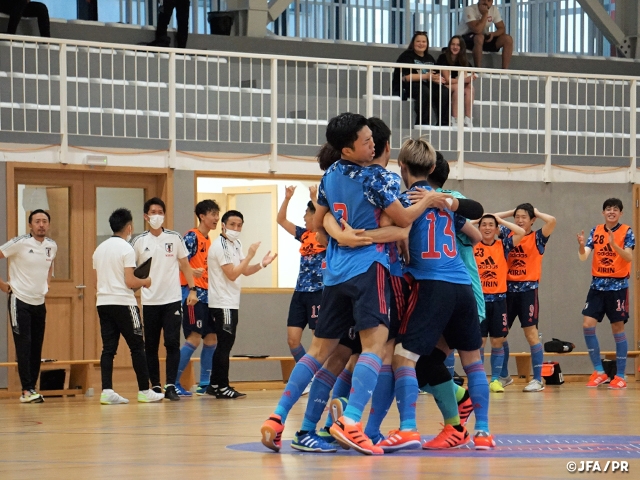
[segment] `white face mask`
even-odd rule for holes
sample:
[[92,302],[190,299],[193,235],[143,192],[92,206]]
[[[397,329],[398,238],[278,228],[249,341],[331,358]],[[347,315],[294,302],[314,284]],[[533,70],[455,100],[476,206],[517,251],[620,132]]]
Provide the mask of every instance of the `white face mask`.
[[225,235],[229,240],[234,241],[238,240],[238,239],[240,236],[241,232],[239,231],[237,231],[228,229],[226,230],[225,231]]
[[132,228],[130,228],[130,230],[128,234],[125,239],[128,242],[130,242],[132,237]]
[[152,229],[157,229],[161,227],[163,223],[164,219],[164,215],[150,215],[149,218],[149,225],[150,225]]

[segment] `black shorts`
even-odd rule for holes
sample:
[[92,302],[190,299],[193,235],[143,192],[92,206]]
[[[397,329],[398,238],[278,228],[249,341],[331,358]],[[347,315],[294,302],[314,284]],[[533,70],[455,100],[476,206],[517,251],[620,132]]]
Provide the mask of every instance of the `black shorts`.
[[395,339],[398,335],[401,323],[406,313],[407,304],[410,292],[409,288],[409,284],[404,277],[390,276],[391,293],[390,300],[391,300],[389,333],[388,340]]
[[339,344],[351,349],[352,354],[362,354],[362,346],[359,333],[355,332],[353,325],[349,330],[347,334],[340,339]]
[[389,328],[390,314],[390,290],[388,270],[378,262],[374,262],[366,272],[337,285],[324,287],[321,303],[322,307],[316,325],[315,336],[319,338],[339,339],[347,335],[350,327],[354,326],[354,331],[358,332],[376,327],[382,324]]
[[214,333],[220,335],[225,332],[234,336],[236,335],[237,328],[239,317],[239,309],[233,309],[209,308],[210,318],[211,316],[211,322],[214,326]]
[[310,330],[315,330],[317,318],[319,314],[322,296],[322,290],[314,292],[305,292],[295,291],[292,297],[290,305],[287,323],[287,327],[298,327],[303,329],[308,325]]
[[601,291],[591,288],[588,293],[585,306],[581,314],[595,319],[600,323],[606,314],[611,324],[622,321],[626,323],[629,317],[629,307],[628,288],[615,291]]
[[[499,37],[495,37],[489,42],[484,41],[483,47],[483,51],[488,52],[498,52],[501,47],[498,47],[496,43],[498,38]],[[475,33],[469,33],[461,36],[464,40],[467,50],[468,51],[472,51],[474,47],[474,39]]]
[[199,302],[192,306],[187,306],[186,302],[183,303],[183,328],[185,339],[193,332],[200,334],[201,337],[205,337],[206,335],[216,333],[214,324],[210,316],[208,305],[202,302]]
[[471,285],[463,285],[433,280],[412,281],[406,320],[401,326],[398,338],[404,349],[419,355],[430,355],[442,335],[450,348],[465,351],[471,351],[478,350],[482,344],[476,301]]
[[480,324],[480,328],[482,337],[485,338],[489,336],[492,338],[497,338],[506,337],[509,331],[508,327],[506,299],[502,299],[490,302],[485,302],[485,309],[486,315],[484,320]]
[[508,326],[510,330],[517,316],[523,329],[524,328],[538,325],[539,304],[538,303],[538,288],[532,290],[521,292],[507,292],[507,308]]

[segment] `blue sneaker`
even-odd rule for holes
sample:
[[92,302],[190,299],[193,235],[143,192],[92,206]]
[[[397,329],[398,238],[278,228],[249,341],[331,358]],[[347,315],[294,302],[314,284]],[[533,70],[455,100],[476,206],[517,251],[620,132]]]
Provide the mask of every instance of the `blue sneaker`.
[[321,428],[317,433],[318,437],[319,437],[327,443],[333,446],[338,447],[339,445],[333,436],[329,433],[329,429],[326,427]]
[[192,397],[193,393],[189,391],[184,389],[180,384],[175,384],[175,389],[177,394],[181,397]]
[[310,431],[304,434],[301,434],[297,431],[290,446],[294,449],[305,452],[326,453],[330,453],[338,451],[336,447],[328,443],[317,434],[315,430],[314,431]]

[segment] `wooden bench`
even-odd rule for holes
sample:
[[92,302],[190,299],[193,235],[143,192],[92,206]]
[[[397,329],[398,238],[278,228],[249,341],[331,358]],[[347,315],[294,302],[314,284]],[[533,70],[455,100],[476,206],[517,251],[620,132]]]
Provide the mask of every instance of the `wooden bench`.
[[[230,359],[231,362],[254,362],[275,361],[280,362],[283,383],[287,383],[291,373],[296,363],[294,357],[281,357],[271,356],[264,358],[236,357],[231,356]],[[180,382],[183,387],[188,388],[196,384],[193,364],[201,360],[198,358],[192,358],[187,367],[183,372],[180,379]],[[166,359],[162,358],[159,360],[163,361]]]
[[[50,390],[38,391],[44,396],[57,396],[64,395],[69,396],[74,395],[92,393],[92,375],[94,367],[101,362],[98,360],[83,360],[57,361],[51,362],[43,362],[41,365],[41,371],[60,369],[64,369],[67,373],[65,376],[65,384],[63,390]],[[9,375],[8,388],[6,392],[0,392],[0,398],[5,397],[14,397],[22,394],[21,386],[13,378],[14,375]],[[0,367],[12,368],[17,372],[17,362],[1,362]]]
[[[528,381],[530,381],[532,376],[532,367],[531,352],[510,352],[510,357],[516,358],[517,374],[519,377],[524,378]],[[556,353],[544,352],[545,361],[549,357],[564,357],[587,356],[590,354],[584,351],[572,351],[574,352],[562,353]],[[601,356],[604,356],[605,359],[616,360],[616,351],[607,351],[601,352]],[[635,358],[640,356],[640,351],[630,351],[626,354],[628,358]]]

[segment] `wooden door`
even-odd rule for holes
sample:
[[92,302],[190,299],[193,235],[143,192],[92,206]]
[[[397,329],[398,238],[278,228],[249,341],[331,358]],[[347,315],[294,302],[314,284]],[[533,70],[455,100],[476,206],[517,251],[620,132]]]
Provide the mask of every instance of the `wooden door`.
[[[92,256],[97,244],[97,227],[107,219],[98,217],[98,193],[109,193],[109,189],[134,189],[139,192],[137,205],[129,205],[125,196],[120,195],[118,206],[141,212],[145,200],[154,196],[160,196],[167,205],[166,227],[171,228],[173,224],[172,172],[167,169],[103,169],[99,171],[83,166],[9,163],[7,167],[7,190],[8,234],[9,238],[28,232],[27,218],[30,211],[36,208],[44,208],[52,215],[49,235],[58,244],[58,253],[54,265],[54,274],[46,300],[47,312],[47,325],[42,357],[63,360],[86,359],[99,359],[101,346],[96,307],[96,295],[92,260]],[[116,366],[131,365],[128,351],[121,351]],[[134,220],[135,232],[142,232],[146,227],[141,215]],[[15,359],[15,350],[10,329],[8,342],[9,360]],[[13,385],[18,381],[16,372],[10,368],[9,382]],[[121,194],[123,190],[112,190]]]

